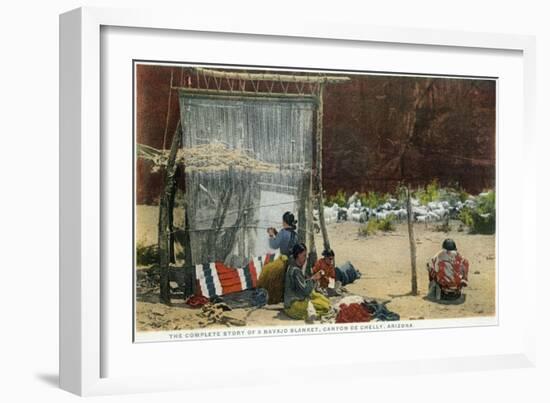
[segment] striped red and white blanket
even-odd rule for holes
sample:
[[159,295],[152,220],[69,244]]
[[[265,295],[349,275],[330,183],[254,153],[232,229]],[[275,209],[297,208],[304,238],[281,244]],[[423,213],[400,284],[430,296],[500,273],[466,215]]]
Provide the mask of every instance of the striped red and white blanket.
[[195,271],[197,282],[196,295],[201,295],[210,298],[214,297],[242,291],[249,289],[256,288],[258,279],[264,266],[278,257],[278,254],[267,254],[265,255],[256,257],[250,260],[246,266],[241,268],[234,268],[225,266],[222,262],[214,262],[195,265]]

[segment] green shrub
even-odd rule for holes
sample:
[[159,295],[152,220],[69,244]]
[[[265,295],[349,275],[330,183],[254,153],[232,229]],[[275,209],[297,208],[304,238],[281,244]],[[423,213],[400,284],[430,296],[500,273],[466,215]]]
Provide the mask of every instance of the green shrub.
[[374,234],[379,231],[388,232],[395,231],[395,217],[392,213],[384,219],[376,220],[373,219],[368,221],[368,223],[360,226],[358,231],[360,236],[369,236]]
[[389,193],[384,194],[377,192],[367,192],[359,194],[359,199],[362,205],[373,209],[387,202],[391,196]]
[[160,258],[159,250],[157,245],[150,245],[146,246],[142,244],[138,244],[136,247],[136,266],[148,266],[154,264],[159,264]]
[[372,235],[378,230],[373,226],[374,222],[373,219],[366,224],[360,226],[358,230],[358,235],[364,237]]
[[463,189],[460,189],[459,192],[459,197],[461,202],[463,203],[467,200],[470,195]]
[[489,213],[494,215],[496,211],[496,196],[495,191],[491,190],[485,193],[487,195],[479,196],[477,201],[478,203],[478,209],[481,214],[485,214]]
[[423,189],[419,189],[414,193],[414,197],[419,200],[422,205],[426,205],[430,202],[436,201],[440,200],[441,189],[437,180],[438,179],[434,179],[427,185]]
[[460,221],[464,223],[467,227],[473,227],[473,222],[474,224],[473,217],[473,210],[468,208],[463,208],[460,212],[458,217]]
[[378,220],[378,227],[381,231],[386,232],[395,231],[395,215],[393,214],[389,214],[386,218]]
[[496,229],[496,223],[495,216],[491,214],[486,214],[482,215],[474,212],[473,217],[474,224],[470,229],[471,233],[488,234],[494,234]]
[[340,207],[344,207],[346,205],[348,198],[346,192],[341,189],[339,189],[335,195],[330,195],[326,197],[325,204],[326,205],[330,207],[331,206],[335,203]]
[[441,200],[445,200],[451,203],[455,203],[459,201],[463,203],[469,198],[470,194],[466,192],[462,186],[457,182],[453,185],[440,189],[444,192],[441,196]]
[[496,193],[491,189],[486,195],[480,196],[476,199],[477,205],[475,208],[465,208],[459,213],[459,218],[469,229],[469,233],[488,234],[494,234],[496,229]]

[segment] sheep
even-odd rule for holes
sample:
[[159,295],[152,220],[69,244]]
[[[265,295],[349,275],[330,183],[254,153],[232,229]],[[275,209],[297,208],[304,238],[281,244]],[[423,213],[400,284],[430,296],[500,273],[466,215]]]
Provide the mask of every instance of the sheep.
[[435,209],[429,212],[433,214],[435,214],[438,218],[436,219],[442,219],[448,216],[448,211],[443,208],[438,208],[440,209]]
[[[335,203],[331,206],[324,207],[323,211],[326,223],[349,221],[363,223],[367,222],[373,217],[379,220],[387,219],[390,215],[394,216],[396,220],[402,221],[407,219],[408,214],[403,202],[394,197],[390,197],[383,203],[374,208],[363,205],[358,192],[355,192],[348,198],[345,207],[340,207]],[[456,196],[450,199],[431,201],[424,205],[417,199],[411,198],[413,220],[417,222],[423,222],[425,223],[439,221],[447,219],[458,219],[462,208],[468,208],[472,209],[477,207],[479,203],[479,198],[485,196],[487,193],[481,193],[476,196],[470,195],[466,201],[462,203]],[[314,216],[318,218],[319,212],[314,210]]]
[[415,216],[415,220],[418,222],[425,223],[427,222],[427,216],[425,215],[417,215],[419,216]]
[[407,218],[407,213],[406,209],[402,208],[400,209],[396,210],[392,213],[397,217],[398,220],[403,220]]
[[[368,221],[369,215],[368,208],[364,207],[360,207],[362,208],[357,208],[352,211],[350,215],[348,215],[348,219],[352,220],[353,221],[364,222]],[[351,217],[353,216],[354,218]]]
[[427,215],[428,211],[428,209],[424,207],[420,206],[418,206],[412,208],[412,212],[416,215]]
[[364,223],[368,221],[370,217],[369,209],[365,207],[360,210],[360,217],[359,221],[360,223]]
[[361,213],[359,212],[353,212],[350,217],[352,221],[356,222],[360,222],[361,217]]
[[337,210],[332,207],[326,207],[325,205],[324,209],[324,213],[325,223],[337,222]]
[[437,221],[441,219],[441,217],[436,213],[432,211],[429,211],[426,217],[426,221]]
[[337,221],[347,221],[348,217],[347,210],[343,208],[339,208],[337,214]]
[[386,219],[389,214],[389,212],[387,211],[379,211],[375,213],[376,219],[381,220]]
[[442,203],[438,202],[428,202],[427,206],[429,211],[430,210],[432,211],[437,210],[443,208]]

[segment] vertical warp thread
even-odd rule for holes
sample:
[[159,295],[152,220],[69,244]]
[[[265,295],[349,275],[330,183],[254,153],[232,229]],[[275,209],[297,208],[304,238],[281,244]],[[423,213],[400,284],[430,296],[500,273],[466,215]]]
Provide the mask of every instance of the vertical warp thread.
[[[180,94],[180,107],[185,128],[184,147],[192,148],[202,144],[221,144],[230,150],[238,150],[250,157],[280,167],[276,173],[261,173],[250,170],[218,170],[194,171],[186,169],[186,190],[194,194],[189,200],[190,233],[193,264],[205,263],[207,259],[225,260],[227,248],[222,242],[230,240],[234,242],[233,248],[229,253],[238,253],[240,244],[241,253],[249,257],[265,253],[267,245],[267,236],[264,228],[251,228],[268,225],[279,226],[285,210],[297,210],[303,182],[305,160],[311,160],[311,155],[304,155],[306,150],[311,150],[314,104],[301,100],[260,99],[239,97],[222,99],[205,95],[188,97]],[[235,233],[223,228],[214,238],[208,236],[217,211],[224,211],[212,203],[200,186],[207,188],[215,200],[227,202],[226,214],[221,227],[229,228],[239,223]],[[242,209],[260,205],[263,196],[263,204],[278,204],[267,209],[253,208],[247,210],[246,222],[242,222]],[[217,239],[212,245],[206,245],[208,239]]]

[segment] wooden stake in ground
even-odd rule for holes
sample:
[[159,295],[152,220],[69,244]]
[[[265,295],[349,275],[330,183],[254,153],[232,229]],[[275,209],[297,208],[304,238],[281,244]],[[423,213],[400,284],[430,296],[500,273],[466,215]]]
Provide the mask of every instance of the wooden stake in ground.
[[316,142],[316,163],[317,195],[319,222],[321,228],[323,239],[323,245],[324,249],[330,249],[330,243],[326,226],[324,214],[324,206],[322,182],[322,151],[323,149],[322,144],[323,122],[323,99],[324,87],[322,83],[319,88],[318,101],[317,119]]
[[410,191],[408,186],[406,190],[407,202],[407,214],[408,230],[410,247],[411,265],[411,295],[418,295],[417,279],[416,262],[416,245],[413,224],[413,218]]
[[314,226],[313,203],[313,187],[315,179],[313,175],[313,170],[310,169],[309,178],[309,183],[306,204],[307,219],[306,228],[307,239],[308,259],[306,269],[306,275],[311,275],[311,270],[313,266],[317,260],[317,254],[314,237]]

